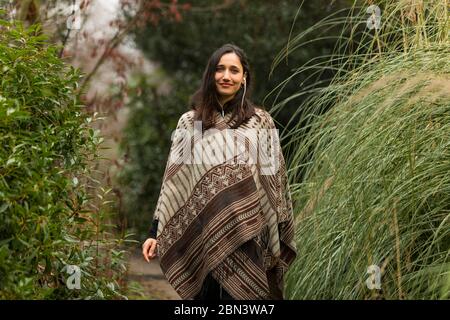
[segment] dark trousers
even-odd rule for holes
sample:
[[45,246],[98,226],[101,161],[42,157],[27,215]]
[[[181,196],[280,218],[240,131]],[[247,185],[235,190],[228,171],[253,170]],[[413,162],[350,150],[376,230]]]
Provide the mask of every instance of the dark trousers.
[[203,283],[202,288],[198,295],[193,299],[196,300],[216,301],[219,300],[234,300],[232,296],[228,294],[228,292],[208,273]]

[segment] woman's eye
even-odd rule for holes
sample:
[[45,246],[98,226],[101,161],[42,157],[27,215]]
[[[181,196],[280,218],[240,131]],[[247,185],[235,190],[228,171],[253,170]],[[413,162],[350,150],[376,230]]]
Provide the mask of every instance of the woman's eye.
[[[239,73],[239,70],[233,69],[231,69],[230,72],[233,72],[231,73],[235,74]],[[224,67],[216,67],[216,71],[224,71]]]

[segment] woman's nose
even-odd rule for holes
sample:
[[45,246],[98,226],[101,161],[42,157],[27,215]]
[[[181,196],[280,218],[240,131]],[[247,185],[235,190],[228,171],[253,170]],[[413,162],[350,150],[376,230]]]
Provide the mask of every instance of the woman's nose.
[[229,75],[229,71],[227,70],[225,70],[223,78],[225,80],[229,80],[230,79]]

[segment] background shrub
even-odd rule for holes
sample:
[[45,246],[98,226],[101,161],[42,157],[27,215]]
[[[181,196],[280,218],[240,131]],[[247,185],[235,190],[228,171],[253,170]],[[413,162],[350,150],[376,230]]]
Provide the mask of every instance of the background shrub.
[[[63,63],[57,56],[58,49],[47,43],[45,37],[39,34],[39,26],[35,25],[26,29],[19,23],[10,23],[0,19],[0,241],[0,298],[7,299],[121,298],[119,283],[124,267],[121,250],[117,248],[120,241],[111,236],[105,197],[110,191],[99,188],[89,177],[91,163],[97,158],[96,151],[103,139],[88,124],[96,119],[84,113],[76,91],[80,77],[79,72]],[[70,290],[66,284],[70,275],[67,269],[70,265],[77,265],[81,270],[80,288]],[[101,199],[100,204],[92,199],[92,193]]]

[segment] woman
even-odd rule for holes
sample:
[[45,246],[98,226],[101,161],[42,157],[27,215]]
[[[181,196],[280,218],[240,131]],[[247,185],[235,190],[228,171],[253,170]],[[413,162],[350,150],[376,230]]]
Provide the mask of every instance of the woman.
[[[214,52],[210,58],[203,76],[201,87],[192,97],[191,110],[183,114],[179,120],[173,139],[149,238],[143,243],[143,255],[146,260],[153,259],[158,252],[161,267],[168,281],[183,299],[215,300],[272,299],[283,299],[283,276],[297,254],[294,238],[292,204],[287,181],[285,164],[278,138],[277,130],[269,113],[251,103],[247,87],[251,87],[252,79],[248,61],[242,49],[232,44],[226,44]],[[235,138],[243,143],[236,149]],[[267,149],[276,157],[266,156]],[[232,140],[226,138],[230,131],[233,135]],[[252,157],[248,157],[249,149]]]

